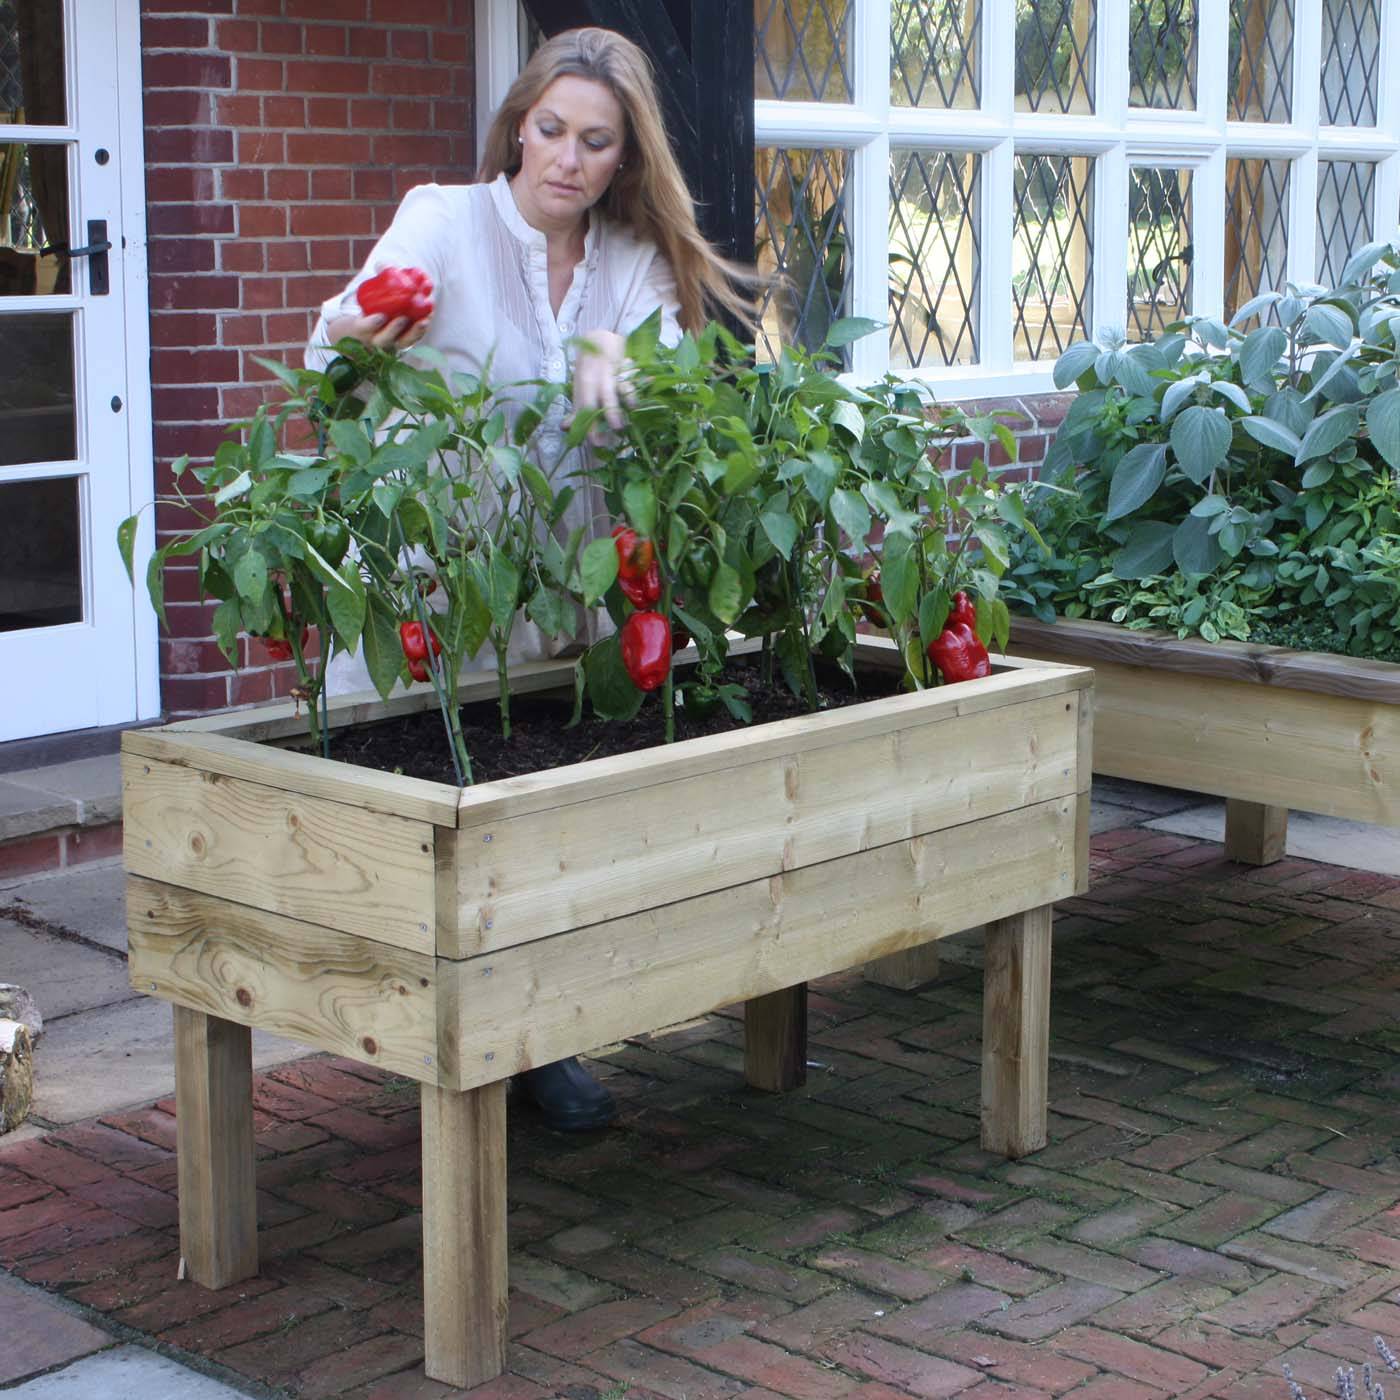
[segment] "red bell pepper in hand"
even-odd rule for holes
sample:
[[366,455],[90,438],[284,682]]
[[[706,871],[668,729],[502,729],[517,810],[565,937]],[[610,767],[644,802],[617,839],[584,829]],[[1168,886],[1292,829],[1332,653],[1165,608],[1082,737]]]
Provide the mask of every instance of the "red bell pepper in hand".
[[965,591],[958,591],[953,595],[952,606],[948,619],[949,624],[964,623],[975,632],[976,628],[976,606]]
[[945,682],[950,683],[989,676],[991,672],[990,660],[985,647],[965,622],[951,622],[928,647],[928,655],[940,672]]
[[428,644],[430,639],[432,653],[435,657],[441,653],[442,647],[438,638],[429,628],[426,641],[422,622],[406,621],[399,625],[401,644],[412,680],[427,681],[430,677],[430,666],[428,660]]
[[659,564],[654,559],[641,579],[626,576],[619,570],[618,584],[622,592],[635,607],[642,610],[650,609],[660,600],[662,591]]
[[672,636],[670,622],[664,615],[653,611],[640,611],[629,615],[621,630],[621,653],[624,666],[633,682],[641,691],[654,691],[663,684],[670,670],[672,651]]
[[389,267],[362,283],[356,293],[361,310],[368,316],[383,315],[387,323],[405,317],[412,323],[425,319],[433,312],[433,283],[421,269]]

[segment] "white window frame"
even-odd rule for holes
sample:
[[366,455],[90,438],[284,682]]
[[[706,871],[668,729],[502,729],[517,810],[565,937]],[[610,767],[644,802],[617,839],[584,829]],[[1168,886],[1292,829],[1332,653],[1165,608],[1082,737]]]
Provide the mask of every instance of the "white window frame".
[[[851,103],[759,101],[754,105],[756,147],[839,149],[849,154],[852,197],[847,215],[854,258],[850,314],[888,321],[887,263],[890,147],[981,154],[981,268],[977,366],[925,367],[907,373],[945,400],[1051,391],[1053,359],[1018,363],[1014,356],[1012,294],[1014,161],[1018,152],[1094,157],[1092,330],[1124,326],[1127,296],[1126,212],[1130,168],[1145,165],[1192,169],[1192,313],[1219,316],[1223,307],[1227,160],[1236,156],[1290,161],[1287,278],[1300,284],[1315,280],[1318,160],[1341,159],[1375,163],[1372,217],[1376,237],[1392,235],[1400,218],[1400,76],[1379,68],[1375,127],[1323,126],[1320,101],[1324,0],[1293,0],[1292,119],[1288,124],[1228,120],[1228,0],[1200,0],[1196,111],[1174,112],[1129,108],[1129,7],[1124,0],[1098,0],[1095,38],[1096,111],[1092,116],[1018,112],[1015,106],[1015,0],[983,0],[978,111],[897,108],[889,102],[891,0],[851,0]],[[480,0],[476,10],[479,132],[519,67],[519,0]],[[889,368],[888,337],[873,334],[853,346],[852,372],[859,379],[876,379]],[[1380,54],[1400,53],[1400,0],[1380,0]]]

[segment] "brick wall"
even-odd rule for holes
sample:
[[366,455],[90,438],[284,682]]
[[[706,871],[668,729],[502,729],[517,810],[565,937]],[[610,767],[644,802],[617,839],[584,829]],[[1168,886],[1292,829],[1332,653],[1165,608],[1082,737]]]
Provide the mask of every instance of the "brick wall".
[[[171,489],[170,462],[182,453],[208,457],[221,439],[220,425],[254,411],[269,377],[252,359],[256,355],[298,360],[317,306],[357,269],[408,188],[428,180],[467,180],[474,163],[472,0],[208,0],[196,10],[187,0],[142,0],[154,425],[158,494]],[[287,691],[292,668],[268,664],[260,643],[243,640],[240,670],[229,672],[209,629],[213,606],[199,604],[194,569],[176,566],[166,576],[171,634],[161,640],[162,702],[171,716],[257,702]],[[162,539],[188,523],[175,508],[162,507],[156,521]]]

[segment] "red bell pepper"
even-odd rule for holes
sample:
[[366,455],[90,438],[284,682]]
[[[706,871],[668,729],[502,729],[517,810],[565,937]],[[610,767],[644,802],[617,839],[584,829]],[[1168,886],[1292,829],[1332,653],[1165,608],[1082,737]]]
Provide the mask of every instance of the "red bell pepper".
[[976,628],[976,606],[965,591],[958,591],[953,595],[952,606],[948,619],[949,624],[964,623],[975,632]]
[[985,647],[965,622],[950,622],[928,647],[928,654],[947,684],[991,675],[990,660]]
[[655,611],[640,611],[629,615],[621,630],[621,651],[623,664],[634,684],[642,691],[654,691],[663,684],[670,670],[672,651],[672,634],[669,619]]
[[389,267],[362,283],[356,293],[361,310],[368,316],[383,315],[387,323],[405,317],[412,323],[425,319],[433,312],[433,283],[421,269]]
[[659,563],[654,560],[641,579],[625,576],[619,568],[618,584],[622,592],[635,607],[642,610],[650,609],[660,600],[662,591]]
[[430,665],[428,659],[428,643],[430,639],[432,653],[435,657],[442,652],[441,641],[429,628],[426,641],[422,623],[415,621],[403,621],[399,626],[401,645],[412,679],[416,681],[426,681],[430,679]]
[[655,546],[651,539],[639,535],[629,526],[621,524],[613,528],[612,535],[615,542],[619,562],[618,573],[620,579],[642,581],[655,561]]
[[[264,639],[264,644],[268,657],[275,662],[284,662],[293,659],[294,652],[291,640],[284,637],[268,637]],[[304,654],[309,635],[309,627],[303,625],[300,635],[300,643]]]

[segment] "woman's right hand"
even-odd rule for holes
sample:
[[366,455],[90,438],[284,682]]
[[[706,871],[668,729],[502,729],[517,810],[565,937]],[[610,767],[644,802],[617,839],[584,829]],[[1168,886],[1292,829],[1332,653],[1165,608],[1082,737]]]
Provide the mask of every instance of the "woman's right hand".
[[347,314],[328,322],[327,337],[331,345],[348,336],[366,345],[384,349],[404,350],[422,340],[431,322],[431,315],[415,322],[406,317],[395,318],[391,321],[381,314],[368,316],[356,314]]

